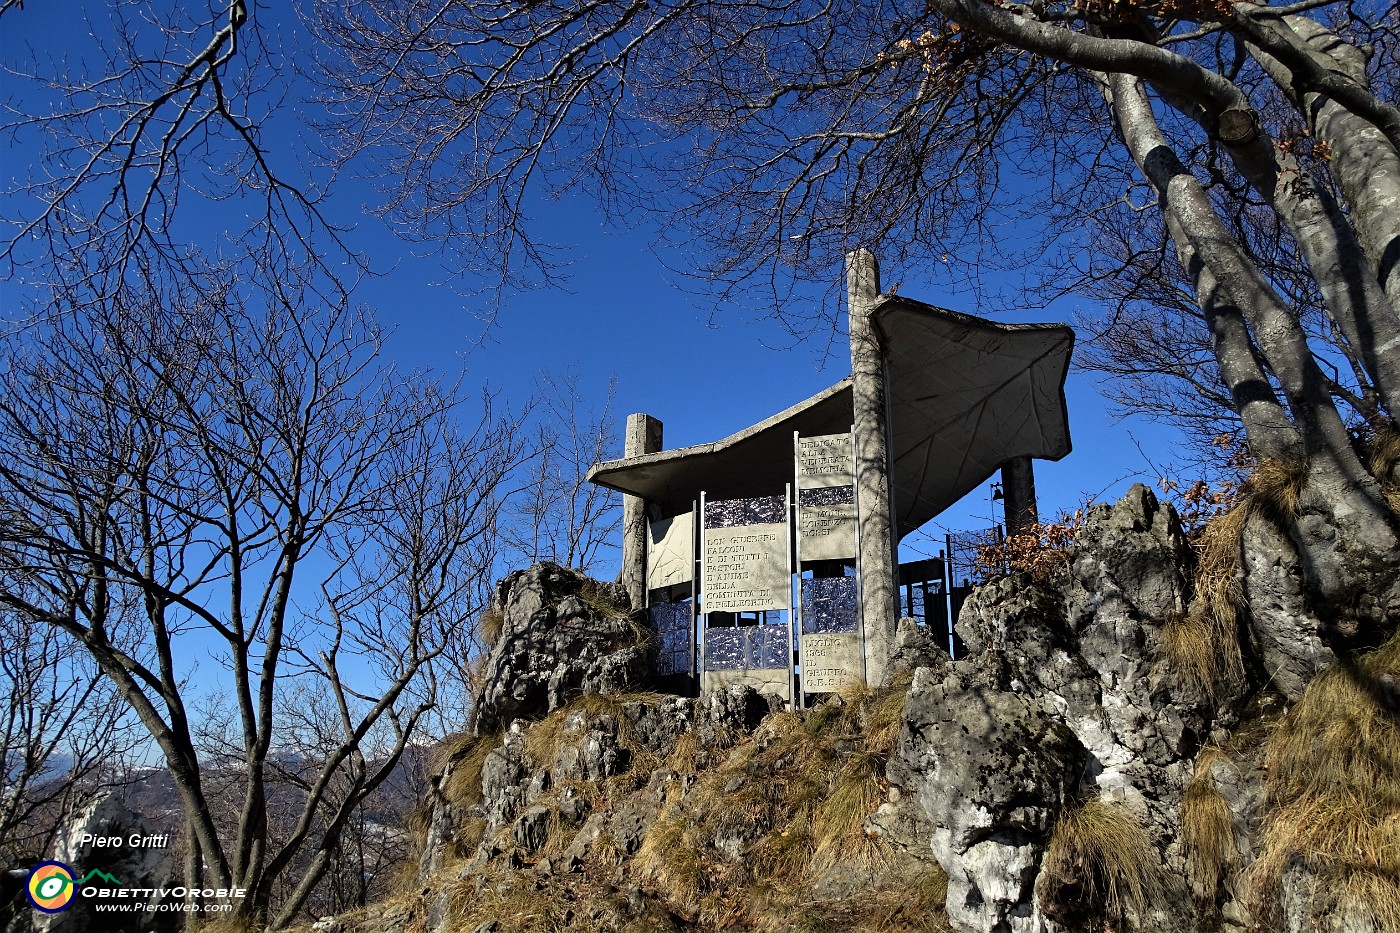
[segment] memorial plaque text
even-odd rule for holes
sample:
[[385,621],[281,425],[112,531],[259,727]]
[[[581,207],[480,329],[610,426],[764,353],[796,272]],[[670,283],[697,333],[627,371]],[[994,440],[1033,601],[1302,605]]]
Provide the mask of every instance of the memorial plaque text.
[[854,483],[851,440],[849,433],[808,437],[798,437],[796,454],[797,468],[797,485],[799,489],[811,489],[835,486],[848,486]]
[[787,524],[783,523],[706,529],[704,546],[703,607],[705,612],[723,611],[732,612],[789,609],[791,600],[791,586],[787,560]]
[[861,679],[861,649],[859,636],[854,633],[804,633],[801,638],[800,649],[800,660],[802,668],[802,690],[808,693],[827,693],[839,691],[848,681]]

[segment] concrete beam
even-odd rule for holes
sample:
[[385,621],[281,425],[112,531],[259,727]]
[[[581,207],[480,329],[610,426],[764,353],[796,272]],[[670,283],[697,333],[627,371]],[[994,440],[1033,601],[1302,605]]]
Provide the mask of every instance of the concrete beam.
[[[646,500],[634,495],[623,495],[623,537],[621,579],[634,609],[641,608],[645,600],[647,519]],[[662,451],[663,425],[661,421],[643,412],[628,415],[624,443],[624,456],[629,458]]]

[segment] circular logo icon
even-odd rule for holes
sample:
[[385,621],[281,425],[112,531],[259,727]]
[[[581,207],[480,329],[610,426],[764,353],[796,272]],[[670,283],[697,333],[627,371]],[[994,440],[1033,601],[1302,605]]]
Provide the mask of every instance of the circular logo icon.
[[28,898],[35,909],[48,913],[58,913],[71,906],[75,892],[74,876],[71,868],[62,862],[47,861],[35,866],[29,874],[27,885]]

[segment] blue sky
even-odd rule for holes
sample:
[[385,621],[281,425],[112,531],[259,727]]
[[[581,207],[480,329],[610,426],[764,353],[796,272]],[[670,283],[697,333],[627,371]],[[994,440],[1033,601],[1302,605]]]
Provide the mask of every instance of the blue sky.
[[[479,290],[491,283],[456,275],[439,256],[398,239],[383,221],[362,210],[375,196],[364,182],[342,176],[332,194],[331,211],[356,225],[350,239],[383,274],[364,280],[355,295],[395,329],[388,353],[402,367],[454,372],[466,365],[468,386],[490,383],[516,405],[526,398],[538,373],[576,369],[580,387],[602,403],[610,377],[617,376],[617,414],[643,410],[664,421],[667,447],[711,441],[757,421],[831,384],[850,371],[844,336],[821,332],[798,344],[766,315],[768,308],[718,305],[691,280],[670,270],[687,268],[691,260],[680,246],[655,246],[656,232],[643,217],[629,230],[606,225],[586,195],[539,201],[533,209],[535,227],[564,249],[569,262],[567,287],[506,296],[484,340],[482,315],[490,306]],[[1067,390],[1074,451],[1059,463],[1036,462],[1042,515],[1078,505],[1086,497],[1115,498],[1135,479],[1156,480],[1138,445],[1160,464],[1172,460],[1173,432],[1140,420],[1114,421],[1088,376],[1072,372]],[[90,40],[70,4],[35,3],[7,15],[0,37],[7,66],[28,58],[30,48],[58,56],[85,55]],[[884,283],[902,282],[901,294],[968,313],[981,313],[972,292],[953,290],[939,269],[884,268]],[[992,510],[985,487],[943,516],[938,524],[958,530],[985,526]],[[7,189],[31,170],[37,156],[33,137],[5,138],[3,177]],[[48,106],[25,82],[5,74],[2,98],[21,110]],[[19,279],[0,283],[0,315],[11,319],[34,292]],[[1071,320],[1077,305],[1064,300],[1052,308],[996,317],[1007,322]],[[813,301],[832,300],[841,257],[832,257],[828,280],[809,283]],[[272,139],[291,159],[309,143],[290,125]],[[11,221],[33,207],[9,197],[3,214]],[[223,234],[216,221],[196,230],[202,238]],[[983,283],[995,292],[1017,283],[994,279]],[[107,16],[98,5],[91,21],[101,30]],[[261,7],[256,15],[267,17],[277,12]]]

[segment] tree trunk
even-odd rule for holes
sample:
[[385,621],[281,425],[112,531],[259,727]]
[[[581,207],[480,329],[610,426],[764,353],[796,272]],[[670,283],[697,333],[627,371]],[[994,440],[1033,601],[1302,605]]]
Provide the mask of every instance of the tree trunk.
[[[1331,167],[1348,202],[1357,236],[1369,259],[1376,279],[1382,284],[1394,313],[1400,310],[1400,152],[1374,124],[1319,93],[1307,93],[1293,98],[1317,140],[1327,144]],[[1343,73],[1364,87],[1366,83],[1364,54],[1310,19],[1294,16],[1277,28],[1288,29],[1330,68]],[[1254,51],[1255,57],[1286,94],[1293,87],[1292,74],[1266,51]]]
[[[1276,295],[1220,221],[1204,190],[1166,142],[1139,79],[1114,74],[1108,78],[1115,114],[1130,153],[1158,194],[1174,237],[1180,235],[1249,322],[1263,357],[1278,379],[1301,435],[1308,465],[1296,516],[1283,516],[1322,613],[1334,617],[1349,616],[1374,626],[1393,626],[1392,613],[1400,614],[1400,539],[1376,481],[1361,464],[1295,316]],[[1213,292],[1197,294],[1203,305],[1221,297]]]
[[1295,427],[1289,420],[1265,372],[1239,307],[1231,302],[1210,270],[1198,255],[1173,215],[1168,212],[1166,221],[1181,264],[1192,281],[1201,310],[1211,331],[1215,357],[1235,410],[1241,418],[1251,452],[1257,457],[1284,460],[1302,459],[1302,442]]

